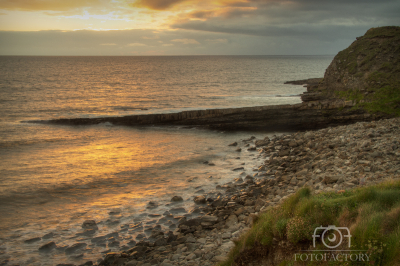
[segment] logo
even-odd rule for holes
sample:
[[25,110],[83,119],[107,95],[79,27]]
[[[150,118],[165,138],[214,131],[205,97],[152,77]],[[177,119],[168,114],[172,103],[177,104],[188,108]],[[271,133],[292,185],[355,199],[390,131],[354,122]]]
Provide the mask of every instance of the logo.
[[[346,227],[337,227],[334,225],[330,225],[326,227],[322,226],[316,227],[312,236],[313,240],[313,244],[314,250],[301,250],[305,253],[295,253],[295,261],[300,261],[304,262],[308,261],[325,262],[350,262],[348,261],[357,262],[369,262],[370,260],[369,254],[365,253],[368,250],[350,250],[351,246],[351,237],[350,230]],[[339,250],[334,249],[340,246],[345,238],[349,239],[347,240],[349,249]],[[318,241],[322,242],[327,249],[320,250],[316,250],[316,242]]]
[[[324,227],[322,226],[315,228],[314,233],[312,236],[313,240],[313,246],[315,249],[316,243],[316,241],[317,237],[321,239],[322,243],[329,249],[333,249],[341,245],[343,240],[343,237],[348,237],[348,246],[350,249],[351,245],[351,237],[349,229],[346,227],[337,227],[333,225],[329,225],[328,227]],[[317,235],[317,233],[322,230],[324,230],[321,235]],[[343,235],[342,232],[343,231],[348,234]],[[329,242],[331,243],[326,243],[326,239]],[[337,243],[336,245],[334,244]]]

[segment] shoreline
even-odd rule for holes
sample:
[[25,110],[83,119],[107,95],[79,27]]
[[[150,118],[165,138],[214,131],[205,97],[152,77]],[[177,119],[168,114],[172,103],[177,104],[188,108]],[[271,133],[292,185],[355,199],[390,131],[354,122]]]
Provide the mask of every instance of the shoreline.
[[[302,132],[280,136],[271,139],[257,140],[248,149],[258,149],[260,155],[265,157],[266,161],[255,170],[254,177],[249,175],[243,179],[239,178],[216,189],[224,189],[223,195],[217,198],[211,198],[206,195],[197,197],[200,208],[206,215],[187,220],[182,218],[176,232],[163,232],[154,229],[149,241],[138,242],[132,249],[118,253],[108,253],[99,265],[135,265],[139,266],[158,265],[213,265],[227,259],[226,255],[234,245],[234,241],[245,231],[249,229],[253,221],[261,211],[267,210],[281,203],[289,196],[305,185],[311,187],[315,193],[332,192],[338,193],[361,186],[378,183],[391,178],[398,178],[400,173],[400,118],[396,118],[333,128],[327,128],[316,131]],[[239,145],[232,148],[237,149]]]

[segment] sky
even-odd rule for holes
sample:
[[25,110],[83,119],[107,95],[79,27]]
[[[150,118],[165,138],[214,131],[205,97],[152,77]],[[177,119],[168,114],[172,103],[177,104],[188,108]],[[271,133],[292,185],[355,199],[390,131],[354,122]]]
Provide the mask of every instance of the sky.
[[349,46],[358,36],[362,36],[370,27],[389,26],[400,26],[400,0],[220,0],[0,0],[0,55],[334,55]]

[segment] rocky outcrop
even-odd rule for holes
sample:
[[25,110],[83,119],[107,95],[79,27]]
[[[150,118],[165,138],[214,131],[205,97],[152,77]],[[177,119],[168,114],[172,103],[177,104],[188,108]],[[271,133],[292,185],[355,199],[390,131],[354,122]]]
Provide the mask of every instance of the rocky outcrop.
[[389,115],[400,115],[400,45],[400,27],[386,27],[372,28],[363,36],[358,38],[347,48],[336,55],[326,71],[323,79],[319,82],[318,86],[307,86],[307,92],[300,96],[304,102],[312,102],[317,105],[323,102],[342,101],[340,102],[350,101],[358,108],[363,109],[369,113],[373,113],[380,112]]
[[[353,123],[359,121],[369,121],[381,118],[379,115],[371,115],[361,110],[351,110],[351,104],[340,102],[306,103],[308,104],[283,105],[251,107],[223,109],[214,109],[191,111],[186,111],[178,113],[139,115],[120,117],[88,118],[60,119],[45,121],[35,121],[37,122],[70,125],[91,125],[105,123],[110,123],[114,125],[135,126],[156,125],[199,126],[214,129],[235,130],[302,130],[323,128],[329,125],[333,126]],[[340,111],[336,110],[340,107]]]

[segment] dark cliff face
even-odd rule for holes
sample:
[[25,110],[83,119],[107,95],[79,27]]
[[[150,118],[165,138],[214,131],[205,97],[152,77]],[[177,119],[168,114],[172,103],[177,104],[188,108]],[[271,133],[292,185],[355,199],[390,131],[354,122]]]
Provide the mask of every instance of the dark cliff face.
[[362,108],[371,113],[384,113],[399,116],[400,110],[400,27],[391,26],[387,27],[372,28],[368,30],[364,36],[358,38],[346,49],[337,54],[328,68],[325,73],[324,78],[319,85],[309,89],[303,98],[304,101],[323,100],[338,100],[353,101],[357,108]]

